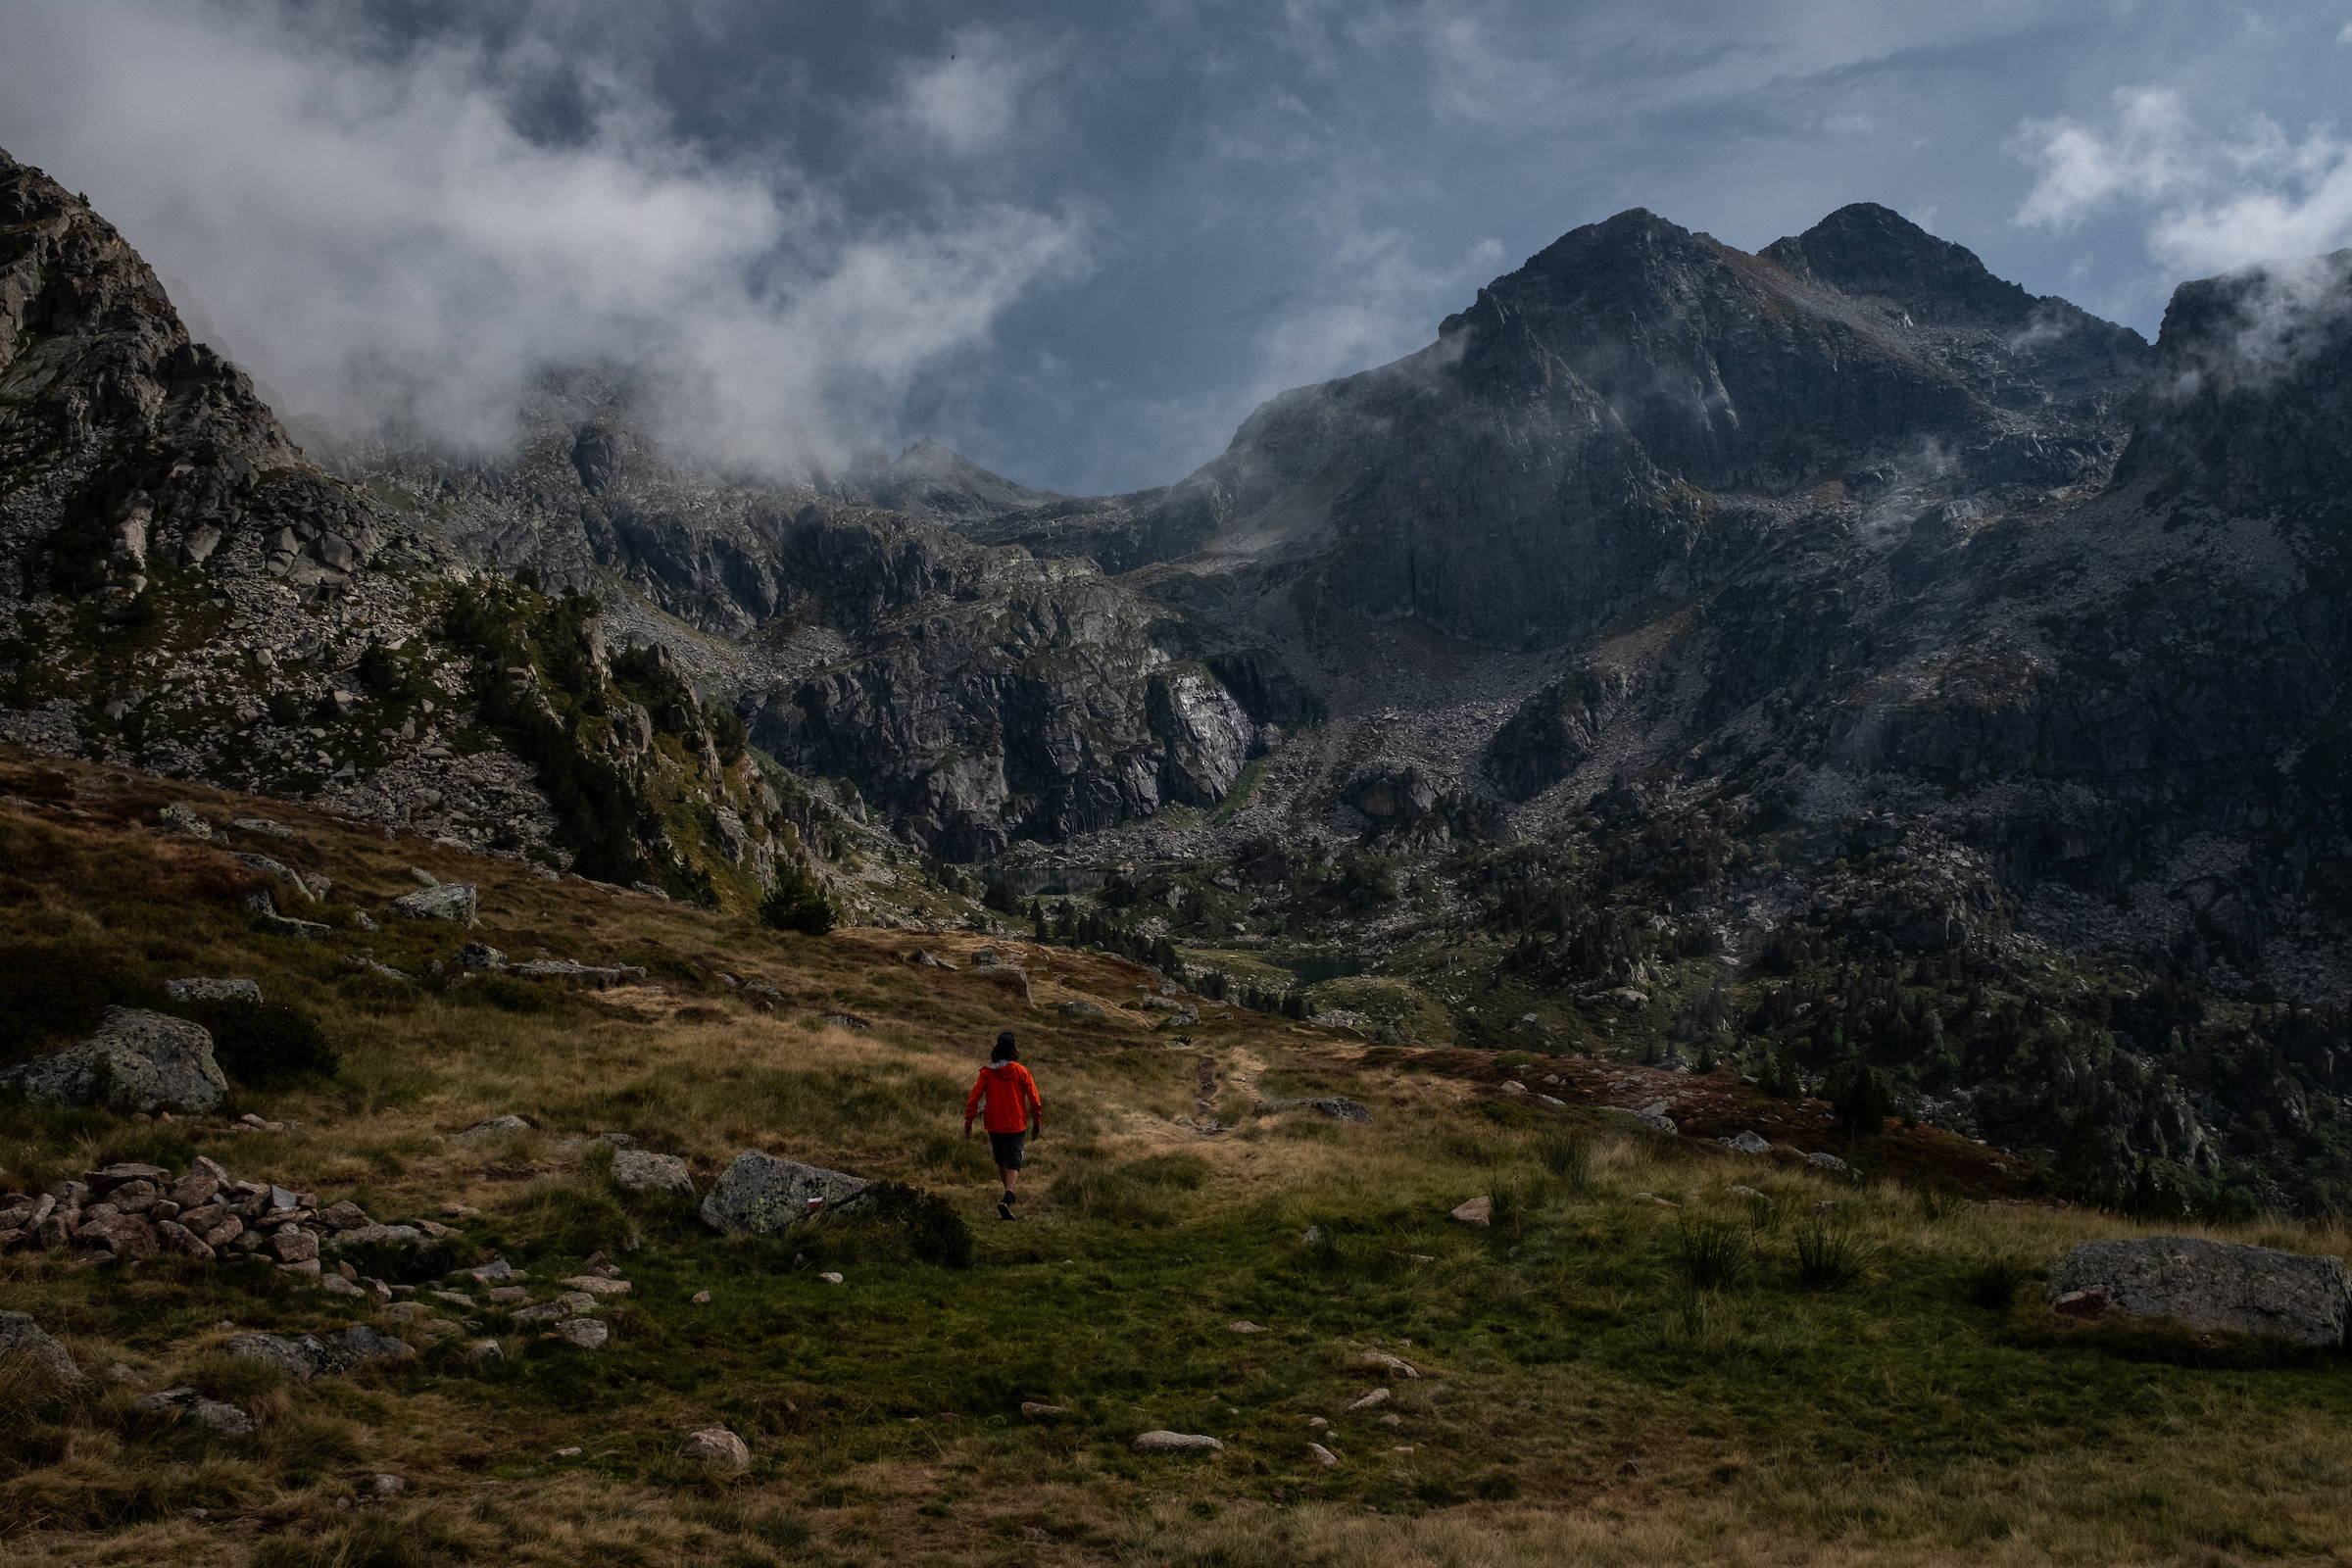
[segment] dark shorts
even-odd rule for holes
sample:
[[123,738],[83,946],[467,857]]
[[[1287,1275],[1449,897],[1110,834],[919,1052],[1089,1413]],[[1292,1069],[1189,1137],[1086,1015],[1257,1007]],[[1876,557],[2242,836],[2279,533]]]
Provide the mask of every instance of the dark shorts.
[[995,1165],[1001,1170],[1023,1168],[1026,1132],[1002,1133],[991,1131],[989,1135]]

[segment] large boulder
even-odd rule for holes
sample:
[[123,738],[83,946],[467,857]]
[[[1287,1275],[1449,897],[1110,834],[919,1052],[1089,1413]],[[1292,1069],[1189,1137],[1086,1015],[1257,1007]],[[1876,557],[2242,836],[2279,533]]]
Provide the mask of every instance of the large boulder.
[[42,1365],[62,1382],[81,1382],[83,1375],[65,1347],[44,1331],[26,1314],[16,1312],[0,1312],[0,1357],[16,1357]]
[[2075,1248],[2054,1270],[2046,1290],[2049,1299],[2074,1311],[2109,1309],[2132,1315],[2166,1317],[2196,1327],[2277,1338],[2307,1345],[2335,1346],[2344,1341],[2352,1290],[2343,1259],[2187,1237],[2169,1236],[2092,1242]]
[[477,888],[471,884],[437,884],[403,896],[392,901],[390,907],[396,914],[411,919],[447,921],[469,927],[476,923],[478,912]]
[[0,1074],[0,1087],[18,1090],[30,1099],[62,1105],[102,1105],[123,1112],[202,1112],[217,1108],[226,1096],[227,1082],[214,1055],[212,1036],[195,1023],[143,1009],[113,1006],[107,1010],[98,1032],[81,1044],[28,1061]]
[[820,1210],[840,1207],[860,1198],[871,1184],[859,1178],[748,1150],[737,1156],[705,1199],[700,1211],[704,1222],[727,1234],[775,1234]]

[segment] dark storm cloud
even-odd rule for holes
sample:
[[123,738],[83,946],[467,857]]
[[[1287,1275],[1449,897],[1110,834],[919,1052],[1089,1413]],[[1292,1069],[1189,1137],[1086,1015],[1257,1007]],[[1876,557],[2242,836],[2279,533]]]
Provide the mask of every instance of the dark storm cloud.
[[2345,161],[2326,115],[2352,49],[2340,43],[2352,7],[2240,8],[2173,0],[1958,0],[1930,8],[1858,0],[1256,0],[1247,3],[799,5],[731,0],[637,7],[614,0],[23,0],[0,52],[0,142],[89,192],[177,283],[187,305],[292,406],[361,421],[399,406],[448,432],[488,430],[528,369],[546,358],[654,358],[691,397],[689,424],[729,453],[777,466],[927,430],[1027,482],[1093,491],[1169,480],[1211,454],[1259,397],[1412,350],[1480,284],[1571,227],[1637,204],[1751,249],[1854,199],[1880,200],[1979,250],[1998,271],[2149,328],[2174,278],[2264,251],[2343,244]]

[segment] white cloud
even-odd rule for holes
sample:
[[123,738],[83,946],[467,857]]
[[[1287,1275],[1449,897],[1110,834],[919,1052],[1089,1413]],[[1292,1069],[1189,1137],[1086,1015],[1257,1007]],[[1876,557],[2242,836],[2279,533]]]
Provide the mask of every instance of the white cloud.
[[2104,124],[2087,124],[2069,119],[2028,122],[2015,147],[2040,172],[2015,217],[2024,225],[2064,228],[2117,207],[2136,209],[2152,256],[2175,272],[2212,273],[2257,263],[2303,257],[2352,244],[2352,146],[2322,123],[2296,137],[2266,117],[2250,116],[2220,129],[2199,121],[2177,92],[2142,86],[2117,90]]
[[909,63],[899,74],[896,112],[907,123],[954,154],[970,155],[1000,146],[1015,128],[1025,95],[1043,62],[1015,52],[994,29],[974,24],[952,34],[936,62],[919,66]]
[[[187,296],[186,305],[294,412],[353,428],[409,418],[448,441],[496,442],[527,381],[548,363],[607,361],[647,366],[668,379],[674,422],[728,459],[786,471],[888,434],[900,400],[928,366],[986,337],[1000,312],[1025,292],[1083,264],[1083,226],[1068,215],[944,198],[891,220],[856,220],[783,155],[716,161],[688,144],[644,90],[549,35],[525,31],[498,50],[445,44],[393,48],[341,0],[299,7],[263,0],[28,0],[15,9],[0,68],[0,144],[83,191]],[[533,137],[517,122],[559,71],[585,109],[585,129],[559,142]],[[994,122],[982,97],[935,87],[916,94],[943,136],[985,137]]]

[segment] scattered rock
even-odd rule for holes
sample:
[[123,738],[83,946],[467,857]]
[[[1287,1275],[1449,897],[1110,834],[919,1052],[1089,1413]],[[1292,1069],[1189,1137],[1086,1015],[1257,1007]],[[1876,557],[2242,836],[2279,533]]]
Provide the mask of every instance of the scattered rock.
[[208,1111],[218,1107],[226,1095],[226,1079],[214,1056],[211,1035],[193,1022],[143,1009],[117,1006],[108,1008],[98,1031],[80,1044],[30,1060],[0,1074],[0,1088],[14,1088],[32,1100],[64,1105],[103,1105],[119,1111]]
[[1085,1000],[1071,1000],[1057,1004],[1056,1010],[1062,1016],[1074,1019],[1087,1020],[1101,1019],[1108,1016],[1107,1010],[1097,1003]]
[[520,1114],[510,1113],[477,1122],[453,1136],[463,1139],[487,1138],[533,1130],[536,1124]]
[[1422,1375],[1414,1365],[1392,1353],[1378,1350],[1361,1350],[1350,1357],[1348,1364],[1354,1367],[1369,1367],[1387,1371],[1407,1379],[1417,1379]]
[[1238,1320],[1229,1325],[1231,1332],[1248,1335],[1268,1332],[1265,1327],[1248,1320]]
[[700,1305],[709,1305],[712,1299],[711,1292],[706,1290],[696,1292],[691,1298],[693,1304]]
[[1848,1172],[1851,1168],[1848,1163],[1834,1154],[1824,1152],[1805,1152],[1804,1157],[1807,1162],[1817,1167],[1840,1173]]
[[609,1341],[610,1331],[606,1324],[591,1318],[576,1318],[558,1323],[555,1332],[556,1337],[568,1345],[585,1349],[601,1349]]
[[1371,1110],[1358,1101],[1339,1096],[1280,1099],[1263,1102],[1261,1108],[1269,1113],[1300,1108],[1311,1109],[1329,1118],[1352,1122],[1369,1122],[1374,1118]]
[[281,840],[292,840],[295,836],[293,829],[273,820],[255,817],[233,819],[230,826],[241,831]]
[[390,906],[392,912],[404,918],[422,920],[440,920],[470,927],[478,921],[478,891],[474,884],[435,884],[393,900]]
[[505,969],[507,965],[505,953],[481,941],[467,941],[458,950],[457,958],[461,967],[470,972],[491,972]]
[[681,1456],[689,1462],[699,1463],[734,1473],[747,1471],[752,1463],[750,1451],[743,1439],[725,1427],[712,1427],[690,1433],[681,1446]]
[[1031,1401],[1023,1401],[1019,1408],[1024,1416],[1033,1419],[1044,1419],[1061,1416],[1069,1413],[1066,1407],[1055,1404]]
[[38,1363],[63,1382],[79,1383],[84,1376],[63,1345],[40,1328],[28,1314],[0,1310],[0,1356]]
[[1727,1188],[1727,1192],[1732,1195],[1752,1199],[1764,1199],[1766,1195],[1750,1186],[1736,1184]]
[[647,983],[648,972],[640,967],[627,965],[592,966],[568,960],[535,959],[509,966],[507,972],[517,976],[565,980],[594,991]]
[[1726,1146],[1740,1152],[1752,1155],[1761,1155],[1771,1152],[1773,1146],[1766,1140],[1751,1130],[1745,1130],[1735,1137],[1723,1140]]
[[132,1401],[135,1409],[146,1411],[170,1411],[181,1418],[227,1435],[245,1436],[258,1430],[251,1416],[236,1406],[203,1396],[195,1389],[182,1387],[143,1396]]
[[1133,1442],[1134,1451],[1149,1453],[1168,1453],[1221,1451],[1223,1445],[1218,1440],[1204,1435],[1183,1434],[1165,1430],[1153,1430],[1139,1435]]
[[2052,1309],[2063,1315],[2084,1318],[2102,1316],[2109,1304],[2106,1298],[2095,1290],[2072,1290],[2057,1296],[2051,1301]]
[[595,1296],[612,1296],[628,1294],[631,1289],[630,1283],[618,1279],[590,1275],[582,1275],[562,1280],[558,1283],[568,1289]]
[[874,1027],[871,1020],[856,1014],[836,1011],[821,1015],[821,1022],[828,1026],[858,1032],[869,1031]]
[[1345,1407],[1344,1413],[1351,1413],[1376,1407],[1387,1402],[1392,1396],[1391,1391],[1386,1387],[1372,1390]]
[[216,831],[212,823],[187,803],[172,802],[159,809],[158,817],[164,826],[171,831],[201,839],[213,839]]
[[664,1191],[690,1197],[694,1194],[691,1173],[686,1160],[681,1156],[662,1154],[641,1150],[623,1149],[615,1152],[610,1171],[614,1184],[628,1191]]
[[830,1285],[839,1286],[844,1284],[844,1274],[828,1271],[819,1273],[817,1277],[823,1282]]
[[2053,1305],[2066,1297],[2100,1297],[2110,1309],[2132,1315],[2172,1318],[2190,1326],[2331,1347],[2343,1344],[2352,1289],[2343,1259],[2186,1237],[2169,1236],[2093,1241],[2074,1248],[2052,1273],[2046,1293]]
[[1529,1093],[1526,1085],[1516,1080],[1506,1080],[1497,1086],[1500,1093],[1509,1096],[1523,1096]]
[[1450,1217],[1462,1223],[1478,1227],[1489,1227],[1492,1223],[1493,1200],[1491,1196],[1480,1196],[1467,1200],[1450,1210]]
[[817,1212],[855,1202],[871,1185],[862,1179],[748,1150],[737,1156],[708,1194],[699,1211],[705,1223],[727,1234],[776,1234]]
[[1311,1442],[1307,1446],[1309,1455],[1319,1464],[1326,1467],[1335,1467],[1341,1462],[1335,1453],[1320,1444]]
[[953,971],[957,969],[957,965],[944,958],[927,949],[918,949],[908,956],[907,961],[912,965]]
[[260,1004],[264,999],[259,983],[251,979],[227,978],[182,978],[166,981],[166,989],[169,999],[179,1002],[214,1002],[236,1001]]
[[396,1494],[406,1490],[408,1486],[406,1479],[397,1475],[380,1473],[370,1477],[369,1488],[376,1496],[387,1496]]

